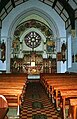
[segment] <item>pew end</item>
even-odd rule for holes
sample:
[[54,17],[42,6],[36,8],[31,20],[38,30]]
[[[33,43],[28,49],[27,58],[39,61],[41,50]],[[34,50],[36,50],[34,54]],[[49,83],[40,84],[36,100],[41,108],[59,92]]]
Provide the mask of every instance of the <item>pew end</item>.
[[2,95],[0,95],[0,119],[8,119],[7,114],[9,110],[8,105],[6,98]]

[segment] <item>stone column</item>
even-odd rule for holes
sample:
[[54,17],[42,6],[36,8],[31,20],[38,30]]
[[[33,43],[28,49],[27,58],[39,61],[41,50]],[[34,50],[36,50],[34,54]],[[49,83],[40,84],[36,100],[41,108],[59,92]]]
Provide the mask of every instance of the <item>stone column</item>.
[[6,73],[10,73],[10,60],[11,48],[11,38],[7,38],[6,45]]

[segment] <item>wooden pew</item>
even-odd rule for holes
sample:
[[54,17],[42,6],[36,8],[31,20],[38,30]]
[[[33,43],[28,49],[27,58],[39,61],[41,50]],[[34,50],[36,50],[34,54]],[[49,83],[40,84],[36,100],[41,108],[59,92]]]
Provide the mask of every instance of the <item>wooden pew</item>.
[[[17,105],[21,104],[20,103],[20,99],[22,92],[21,88],[20,90],[18,89],[0,89],[0,94],[2,95],[3,94],[6,98],[14,97],[12,96],[17,97]],[[8,104],[9,106],[9,101]],[[7,99],[7,100],[8,100],[9,99]]]
[[8,108],[8,104],[6,98],[2,95],[0,95],[0,119],[5,119],[3,118],[7,117]]
[[54,75],[50,76],[52,75],[47,76],[49,75],[45,76],[43,76],[41,80],[42,84],[46,87],[46,82],[50,81],[54,81],[53,82],[57,80],[59,81],[60,80],[69,80],[70,82],[71,79],[75,80],[73,79],[77,79],[77,75],[61,75],[61,73],[59,77],[59,75],[57,76],[58,75],[52,76]]
[[[75,85],[77,84],[77,80],[70,80],[70,82],[65,79],[61,80],[56,80],[52,81],[54,80],[50,81],[50,80],[46,82],[45,86],[47,90],[47,92],[49,92],[50,93],[54,91],[54,87],[60,86],[64,86]],[[52,91],[51,90],[52,88]]]
[[69,114],[72,119],[77,119],[77,99],[75,97],[74,99],[70,99],[70,105]]
[[[57,76],[59,75],[53,76],[53,77],[49,75],[50,76],[46,75],[48,76],[44,75],[41,80],[41,81],[43,85],[44,85],[47,90],[48,93],[48,90],[51,95],[52,95],[55,89],[56,93],[56,96],[53,98],[56,98],[56,102],[59,102],[57,101],[58,99],[58,91],[60,91],[62,100],[64,101],[62,101],[62,105],[63,111],[62,109],[63,113],[64,119],[66,118],[65,115],[66,117],[65,112],[65,108],[66,104],[64,103],[67,101],[65,101],[68,97],[70,99],[76,97],[77,97],[77,74],[73,75],[75,74],[71,75],[67,74],[69,75],[63,75]],[[63,92],[64,91],[66,92]],[[58,104],[57,105],[58,107]]]
[[66,119],[65,109],[66,103],[66,99],[70,98],[68,99],[75,98],[77,97],[77,90],[66,90],[68,91],[62,90],[64,91],[59,91],[61,92],[62,102],[62,107],[63,115],[63,119]]
[[53,88],[52,93],[53,91],[54,98],[56,102],[56,106],[58,109],[58,101],[60,98],[60,94],[61,96],[60,91],[65,90],[65,91],[72,90],[77,90],[77,85],[72,85],[74,86],[70,85],[55,85]]
[[4,119],[6,117],[8,110],[8,108],[0,108],[0,119]]
[[[64,119],[65,119],[65,102],[64,101],[65,101],[65,98],[72,98],[72,97],[77,97],[77,83],[76,82],[73,82],[73,83],[71,82],[71,83],[68,83],[68,81],[66,81],[66,83],[63,83],[61,82],[62,84],[59,83],[58,85],[58,82],[56,82],[56,84],[55,83],[51,84],[52,87],[52,90],[51,93],[53,95],[53,91],[55,90],[56,91],[56,96],[51,96],[54,97],[56,99],[56,107],[58,107],[58,98],[60,98],[60,97],[58,97],[58,91],[60,91],[62,97],[63,103],[64,106],[63,106],[63,115],[64,115]],[[65,91],[65,93],[67,95],[63,96],[63,94],[62,91]],[[70,92],[67,94],[67,92]],[[75,92],[76,92],[76,93]],[[69,95],[68,95],[69,94]],[[55,97],[56,97],[56,98]]]
[[18,109],[17,115],[19,115],[19,108],[21,104],[21,98],[22,90],[16,89],[0,89],[0,94],[5,96],[8,102],[8,107],[17,107]]
[[6,98],[8,102],[8,106],[13,107],[18,107],[18,115],[19,113],[19,107],[21,103],[21,94],[22,96],[24,89],[23,91],[24,87],[26,88],[27,79],[27,75],[25,74],[26,75],[22,74],[0,74],[0,94],[3,94]]

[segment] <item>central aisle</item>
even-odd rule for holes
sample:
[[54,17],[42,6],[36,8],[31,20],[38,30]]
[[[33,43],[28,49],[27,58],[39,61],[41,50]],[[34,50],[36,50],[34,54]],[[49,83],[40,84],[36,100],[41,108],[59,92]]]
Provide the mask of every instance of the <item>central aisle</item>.
[[53,106],[48,98],[46,93],[45,92],[45,91],[39,81],[37,82],[29,82],[25,93],[25,97],[22,110],[21,112],[20,119],[61,119],[58,113],[55,109],[54,106]]

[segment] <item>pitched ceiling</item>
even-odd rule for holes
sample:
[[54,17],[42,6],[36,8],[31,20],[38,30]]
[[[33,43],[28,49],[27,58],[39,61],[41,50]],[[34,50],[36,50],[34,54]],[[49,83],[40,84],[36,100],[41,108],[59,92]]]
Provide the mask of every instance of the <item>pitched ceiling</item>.
[[[75,27],[75,19],[77,19],[77,0],[39,0],[39,1],[44,3],[45,4],[49,5],[50,6],[56,11],[63,20],[65,23],[65,27],[68,28],[71,24],[72,29],[76,28]],[[0,17],[1,15],[0,20],[2,21],[10,12],[10,11],[18,5],[19,5],[29,0],[1,0],[0,7],[0,13],[1,13]]]

